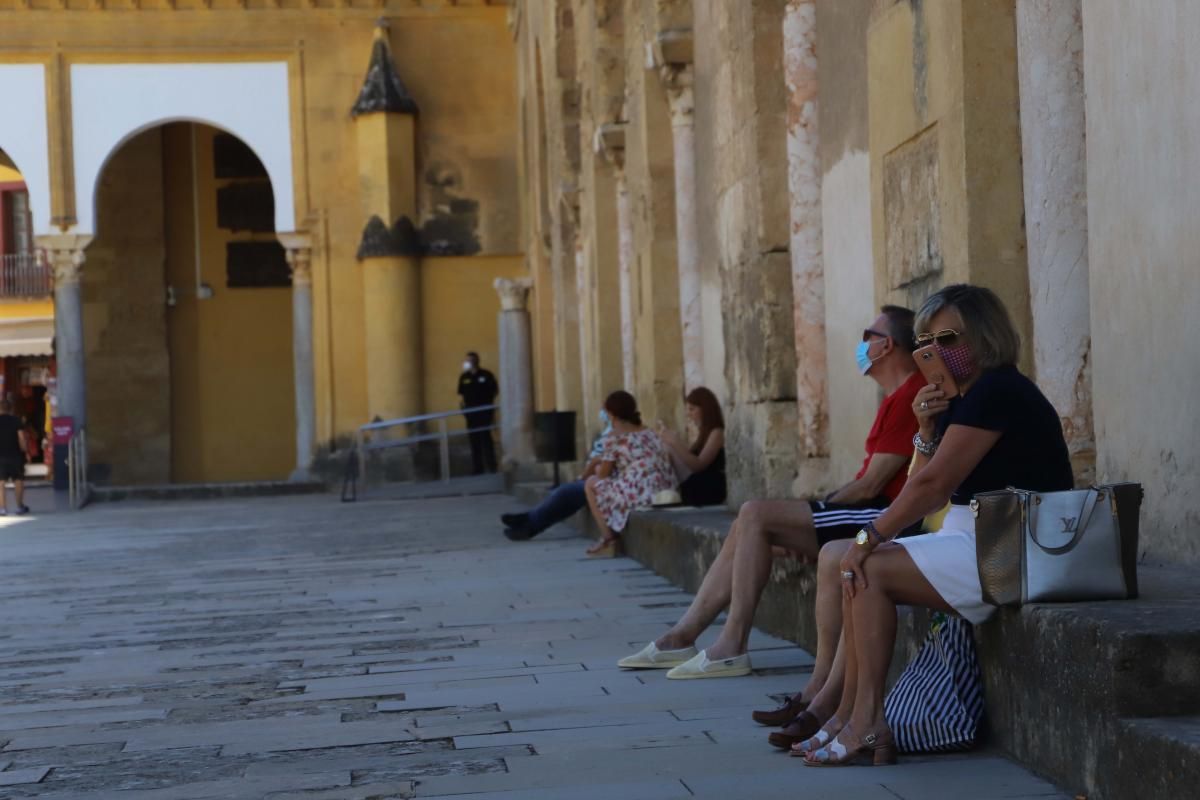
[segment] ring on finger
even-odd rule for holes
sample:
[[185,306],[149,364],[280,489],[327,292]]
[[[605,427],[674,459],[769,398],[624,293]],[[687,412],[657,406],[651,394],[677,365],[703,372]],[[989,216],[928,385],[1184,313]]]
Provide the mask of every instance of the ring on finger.
[[929,410],[929,403],[926,401],[921,401],[920,406],[921,410],[925,411]]
[[846,580],[853,580],[855,576],[855,573],[851,571],[842,571],[842,578]]

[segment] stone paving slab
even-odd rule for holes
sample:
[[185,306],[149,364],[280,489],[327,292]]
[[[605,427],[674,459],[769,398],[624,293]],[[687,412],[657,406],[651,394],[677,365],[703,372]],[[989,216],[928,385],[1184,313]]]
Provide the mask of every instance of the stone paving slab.
[[756,674],[735,680],[673,682],[662,671],[622,672],[614,661],[665,630],[691,598],[629,560],[595,561],[581,557],[585,542],[561,528],[519,546],[502,538],[495,517],[512,503],[500,496],[343,504],[327,496],[285,498],[104,505],[79,513],[36,513],[30,518],[0,520],[0,602],[6,610],[0,650],[0,798],[147,800],[494,798],[498,800],[671,800],[697,797],[749,799],[787,797],[898,800],[1061,797],[1054,788],[993,753],[904,760],[894,769],[813,770],[765,745],[766,730],[751,724],[747,712],[803,685],[812,667],[810,655],[756,630],[750,639]]

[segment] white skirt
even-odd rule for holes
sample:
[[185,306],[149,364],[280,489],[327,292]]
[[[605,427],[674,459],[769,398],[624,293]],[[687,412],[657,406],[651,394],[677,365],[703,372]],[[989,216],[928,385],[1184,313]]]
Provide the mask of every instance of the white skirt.
[[979,624],[987,620],[995,611],[996,607],[984,602],[978,574],[974,517],[968,506],[952,505],[938,532],[897,539],[896,543],[904,547],[920,571],[939,594],[958,614],[973,624]]

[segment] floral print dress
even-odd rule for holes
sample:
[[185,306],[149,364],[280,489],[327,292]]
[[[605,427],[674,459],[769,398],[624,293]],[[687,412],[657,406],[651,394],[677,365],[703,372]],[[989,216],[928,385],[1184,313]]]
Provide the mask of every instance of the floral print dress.
[[615,474],[596,483],[595,490],[597,504],[609,528],[617,533],[625,529],[630,512],[636,509],[649,507],[658,492],[676,488],[676,478],[667,449],[657,434],[647,428],[630,433],[610,436],[601,459],[615,464]]

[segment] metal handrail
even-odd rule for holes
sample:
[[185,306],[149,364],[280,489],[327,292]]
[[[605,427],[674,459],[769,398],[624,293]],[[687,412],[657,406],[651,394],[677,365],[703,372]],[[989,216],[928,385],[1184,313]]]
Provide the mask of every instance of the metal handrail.
[[[367,453],[402,446],[410,446],[428,441],[439,441],[439,470],[442,482],[447,483],[451,480],[450,472],[449,437],[494,430],[499,426],[495,424],[452,431],[448,430],[447,419],[456,416],[497,410],[500,406],[492,404],[381,421],[366,424],[358,428],[355,451],[351,456],[358,467],[354,472],[354,481],[361,480],[365,487],[367,480]],[[368,442],[367,437],[371,433],[399,426],[432,421],[437,421],[438,430],[434,433],[412,435],[398,439],[390,439],[379,442]],[[344,486],[343,499],[348,499]]]
[[68,491],[69,503],[72,510],[81,509],[90,500],[90,487],[87,481],[87,451],[86,432],[81,428],[71,436],[68,445]]
[[480,412],[499,409],[499,405],[492,405],[478,406],[428,414],[375,422],[364,425],[359,428],[360,431],[368,431],[388,428],[403,424],[407,424],[448,418],[468,413]]

